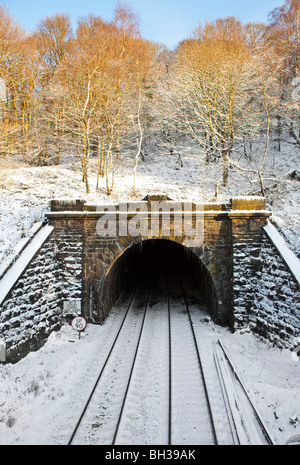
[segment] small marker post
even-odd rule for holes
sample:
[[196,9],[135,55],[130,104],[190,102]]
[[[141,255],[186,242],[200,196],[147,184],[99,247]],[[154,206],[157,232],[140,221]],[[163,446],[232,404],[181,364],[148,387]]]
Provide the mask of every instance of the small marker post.
[[72,328],[78,332],[79,334],[79,338],[80,340],[81,332],[86,328],[87,324],[86,320],[83,317],[79,316],[78,316],[73,319],[71,324]]

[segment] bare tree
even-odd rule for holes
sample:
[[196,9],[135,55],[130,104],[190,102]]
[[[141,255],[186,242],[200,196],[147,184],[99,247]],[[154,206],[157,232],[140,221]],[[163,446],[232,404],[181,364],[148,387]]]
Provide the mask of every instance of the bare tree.
[[72,29],[69,16],[65,14],[57,14],[51,17],[47,17],[39,22],[35,35],[38,42],[39,52],[43,61],[51,76],[55,71],[58,66],[62,64],[68,53],[73,35]]
[[280,102],[278,106],[278,128],[281,133],[282,126],[288,129],[295,142],[300,146],[300,134],[299,99],[294,97],[295,93],[295,86],[299,86],[300,52],[300,0],[285,0],[284,4],[280,7],[274,9],[270,14],[270,23],[268,27],[269,45],[276,53],[278,57],[282,62],[282,67],[277,76],[281,87],[281,95]]
[[234,146],[237,136],[241,134],[241,130],[238,118],[238,110],[241,105],[242,94],[240,90],[245,80],[246,70],[246,64],[249,59],[249,55],[244,43],[241,24],[232,18],[227,19],[213,23],[207,23],[204,27],[200,26],[193,38],[181,44],[176,54],[176,60],[175,69],[172,78],[174,84],[170,86],[172,90],[172,103],[176,107],[183,126],[204,150],[207,150],[207,138],[210,142],[210,153],[214,152],[214,156],[222,158],[223,168],[223,185],[226,186],[228,182],[229,155]]

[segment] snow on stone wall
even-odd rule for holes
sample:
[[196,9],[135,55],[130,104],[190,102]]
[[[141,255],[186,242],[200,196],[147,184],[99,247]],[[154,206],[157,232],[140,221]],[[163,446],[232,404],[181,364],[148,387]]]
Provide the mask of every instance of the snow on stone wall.
[[5,341],[8,361],[17,361],[30,351],[39,349],[51,332],[59,329],[62,322],[62,306],[64,300],[81,298],[82,286],[82,241],[80,237],[65,234],[58,237],[51,236],[41,248],[0,308],[0,335]]
[[300,289],[298,284],[276,249],[267,236],[263,232],[254,236],[245,237],[234,244],[233,249],[234,272],[233,277],[233,289],[235,313],[235,328],[238,329],[247,326],[255,333],[270,341],[280,348],[291,348],[300,331]]

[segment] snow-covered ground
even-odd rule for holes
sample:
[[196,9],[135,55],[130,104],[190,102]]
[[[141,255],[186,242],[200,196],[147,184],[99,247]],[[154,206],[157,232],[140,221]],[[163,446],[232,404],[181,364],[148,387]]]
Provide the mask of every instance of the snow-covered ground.
[[[65,325],[58,333],[52,333],[45,346],[37,352],[31,353],[17,364],[0,366],[0,444],[27,445],[62,445],[67,444],[98,374],[97,360],[102,360],[104,347],[103,342],[111,330],[110,317],[103,326],[88,325],[80,339],[71,326]],[[204,335],[213,339],[220,338],[226,348],[267,427],[276,444],[285,444],[288,439],[300,433],[300,361],[294,359],[290,351],[271,348],[250,333],[232,334],[227,330],[210,323],[205,323]]]
[[[96,171],[92,168],[90,181],[92,193],[87,195],[81,179],[80,166],[71,157],[60,166],[36,167],[25,165],[19,160],[0,159],[1,178],[0,183],[0,262],[2,268],[14,255],[14,249],[19,240],[28,234],[32,225],[41,219],[52,198],[81,198],[91,202],[111,202],[141,199],[149,192],[164,192],[174,199],[189,199],[197,202],[215,200],[216,180],[220,179],[221,167],[213,163],[206,165],[197,151],[182,151],[183,168],[176,157],[163,147],[151,153],[150,148],[144,162],[139,162],[136,184],[136,194],[132,196],[134,154],[121,161],[116,173],[114,193],[109,197],[105,194],[105,181],[101,180],[100,192],[96,193]],[[80,407],[84,404],[95,376],[95,362],[110,324],[108,319],[104,326],[89,326],[80,341],[70,326],[66,325],[57,333],[53,333],[44,347],[36,353],[32,353],[15,365],[0,365],[0,444],[65,444],[80,413]],[[253,398],[277,444],[283,444],[292,436],[300,433],[300,362],[291,351],[273,348],[249,333],[235,334],[209,323],[206,328],[209,333],[216,334],[221,338]],[[299,149],[289,141],[282,144],[282,151],[278,152],[272,143],[266,169],[268,177],[275,175],[277,181],[271,181],[266,192],[268,206],[273,212],[273,220],[295,253],[300,257],[300,197],[299,180],[289,178],[289,174],[299,169]],[[228,188],[219,187],[217,201],[228,201],[231,197],[245,194],[252,188],[246,178],[231,171]]]

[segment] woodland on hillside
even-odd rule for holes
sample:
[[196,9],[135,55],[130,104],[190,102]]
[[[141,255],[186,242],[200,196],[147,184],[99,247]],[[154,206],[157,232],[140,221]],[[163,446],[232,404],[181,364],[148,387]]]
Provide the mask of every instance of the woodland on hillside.
[[[16,23],[4,7],[0,7],[0,157],[20,156],[28,164],[41,165],[60,164],[66,154],[73,152],[79,159],[86,191],[98,190],[100,177],[105,179],[106,192],[109,196],[115,187],[115,163],[121,160],[125,147],[131,147],[134,179],[138,164],[147,152],[147,142],[161,140],[173,154],[179,153],[177,145],[183,138],[188,139],[208,163],[219,161],[222,165],[222,185],[227,186],[229,167],[252,179],[253,192],[264,195],[265,183],[264,166],[268,153],[270,137],[276,136],[277,148],[280,152],[282,136],[288,132],[296,145],[300,146],[300,77],[298,73],[300,61],[300,0],[286,0],[282,6],[270,12],[268,24],[260,23],[243,24],[232,16],[201,24],[172,51],[162,44],[150,42],[141,36],[138,18],[126,2],[116,5],[113,21],[109,22],[93,15],[80,19],[74,32],[68,15],[58,14],[41,20],[33,33],[29,34]],[[97,166],[97,186],[91,186],[89,176],[91,159]],[[258,139],[264,141],[264,147],[259,157],[252,152],[252,144]]]

